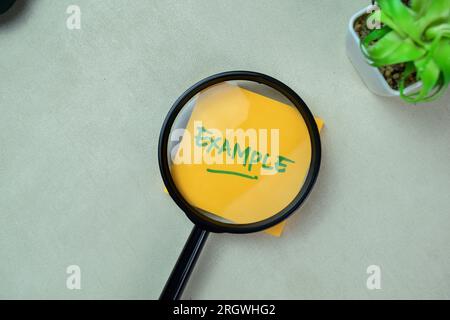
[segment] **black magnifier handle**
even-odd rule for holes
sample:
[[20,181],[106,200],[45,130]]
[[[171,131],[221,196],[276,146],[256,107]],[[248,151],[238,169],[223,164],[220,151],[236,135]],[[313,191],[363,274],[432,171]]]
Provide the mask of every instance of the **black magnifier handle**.
[[159,298],[161,300],[176,300],[180,299],[183,291],[203,247],[208,236],[209,232],[204,230],[197,226],[194,226],[188,239],[173,269]]

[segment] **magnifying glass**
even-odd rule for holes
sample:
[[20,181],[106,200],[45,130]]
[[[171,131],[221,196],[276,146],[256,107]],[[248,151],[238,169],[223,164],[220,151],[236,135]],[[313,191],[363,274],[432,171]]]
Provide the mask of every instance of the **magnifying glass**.
[[261,231],[275,226],[283,221],[299,208],[310,192],[317,178],[320,166],[321,152],[320,136],[314,117],[302,99],[291,89],[281,82],[267,75],[246,71],[232,71],[211,76],[199,82],[187,90],[175,103],[169,112],[161,129],[158,154],[160,170],[167,191],[179,207],[195,225],[160,296],[161,300],[174,300],[180,298],[209,233],[249,233]]

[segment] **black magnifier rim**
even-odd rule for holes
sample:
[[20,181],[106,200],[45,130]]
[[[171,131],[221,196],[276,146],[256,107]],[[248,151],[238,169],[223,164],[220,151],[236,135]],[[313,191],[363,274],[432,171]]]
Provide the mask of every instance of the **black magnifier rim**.
[[[313,115],[303,100],[289,87],[276,79],[264,74],[250,71],[230,71],[213,75],[198,82],[183,93],[173,105],[165,119],[160,133],[158,151],[158,158],[161,175],[166,188],[169,194],[175,202],[185,213],[192,222],[203,229],[211,232],[222,233],[249,233],[261,231],[271,227],[283,221],[296,211],[308,196],[314,185],[319,172],[321,160],[321,145],[319,131]],[[278,91],[288,98],[301,114],[307,127],[311,141],[311,161],[309,170],[302,187],[296,197],[284,209],[273,216],[261,221],[245,224],[236,224],[220,222],[206,216],[187,202],[178,190],[173,180],[170,172],[167,149],[172,126],[177,116],[188,101],[200,92],[209,87],[222,82],[234,80],[251,81],[266,85]]]

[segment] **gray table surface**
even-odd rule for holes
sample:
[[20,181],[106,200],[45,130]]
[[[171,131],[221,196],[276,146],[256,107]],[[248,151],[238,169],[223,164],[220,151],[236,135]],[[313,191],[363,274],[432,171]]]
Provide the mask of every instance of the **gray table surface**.
[[[184,295],[185,299],[302,298],[450,298],[450,130],[449,93],[438,102],[426,105],[410,106],[398,100],[374,96],[363,84],[345,55],[345,36],[349,17],[369,2],[358,0],[227,1],[219,0],[166,1],[84,0],[39,0],[21,4],[0,22],[0,298],[135,298],[140,299],[157,298],[192,227],[191,223],[163,191],[157,163],[157,139],[162,122],[171,104],[189,86],[208,75],[227,70],[246,69],[270,74],[289,85],[301,95],[315,114],[326,121],[322,134],[323,158],[321,172],[316,186],[307,202],[289,221],[283,236],[278,239],[265,234],[239,235],[211,235]],[[67,7],[70,3],[81,7],[81,30],[70,30],[66,27]],[[81,269],[81,290],[66,289],[66,267],[77,264]],[[368,290],[366,269],[370,264],[381,267],[381,290]]]

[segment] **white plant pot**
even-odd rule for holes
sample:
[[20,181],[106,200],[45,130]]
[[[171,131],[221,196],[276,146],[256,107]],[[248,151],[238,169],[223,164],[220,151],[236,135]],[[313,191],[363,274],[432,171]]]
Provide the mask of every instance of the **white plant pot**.
[[[362,53],[360,47],[360,39],[354,28],[355,21],[361,16],[367,12],[371,6],[363,9],[353,15],[349,21],[348,30],[346,41],[346,48],[348,57],[369,90],[378,95],[389,97],[400,97],[400,92],[391,88],[378,68],[370,66],[367,60]],[[419,91],[422,86],[422,82],[418,82],[411,85],[405,89],[405,94],[408,94]]]

